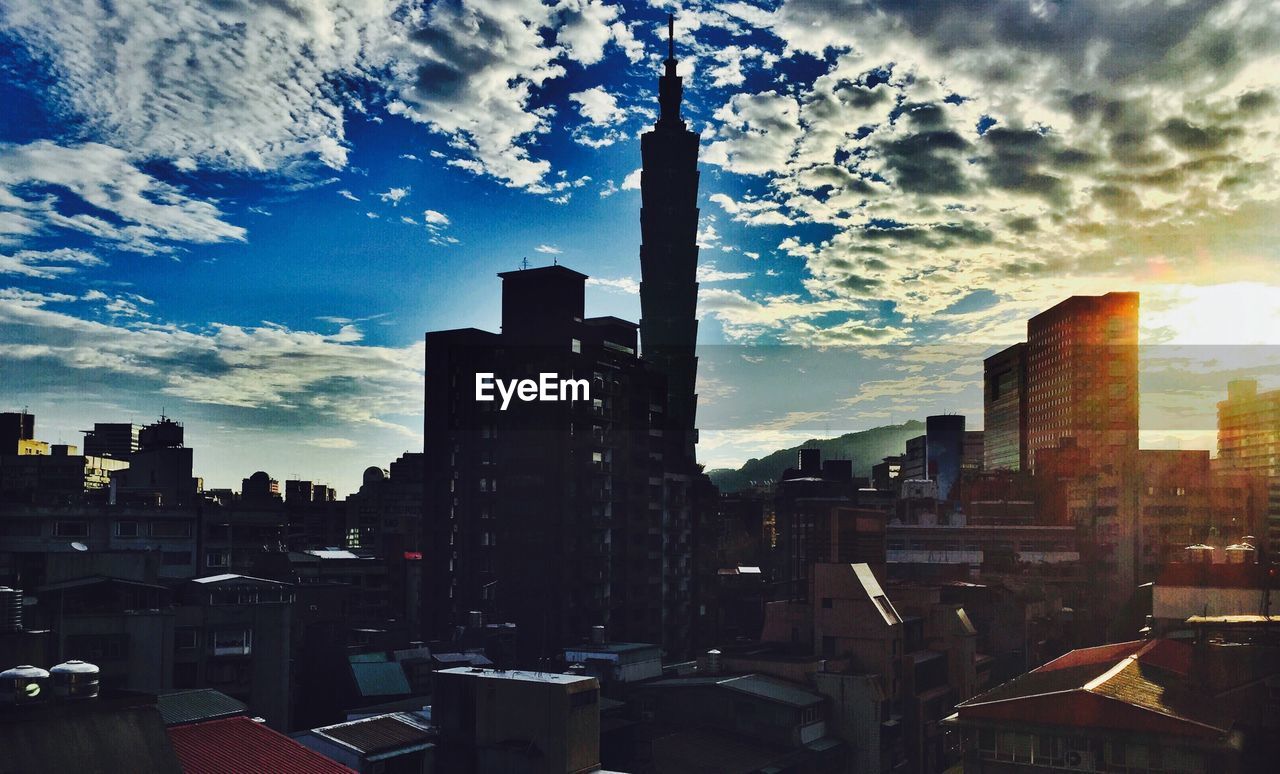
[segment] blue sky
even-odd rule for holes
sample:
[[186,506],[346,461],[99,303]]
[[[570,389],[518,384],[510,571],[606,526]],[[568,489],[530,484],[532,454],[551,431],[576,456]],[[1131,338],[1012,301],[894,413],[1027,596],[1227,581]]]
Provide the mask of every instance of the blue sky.
[[950,410],[980,421],[980,357],[1020,337],[1026,317],[1073,293],[1141,290],[1145,344],[1143,423],[1149,445],[1212,445],[1212,408],[1230,375],[1278,376],[1270,349],[1222,346],[1274,344],[1280,325],[1276,156],[1280,149],[1280,23],[1268,2],[1113,2],[873,3],[832,0],[767,2],[621,3],[602,0],[360,0],[36,2],[0,0],[0,405],[32,408],[42,438],[75,442],[92,421],[151,421],[162,411],[184,422],[208,486],[229,486],[258,469],[355,488],[362,469],[421,447],[421,334],[428,329],[497,325],[498,271],[557,260],[590,275],[589,311],[638,318],[638,135],[653,121],[667,10],[675,10],[688,121],[701,135],[702,460],[728,465],[787,443]]

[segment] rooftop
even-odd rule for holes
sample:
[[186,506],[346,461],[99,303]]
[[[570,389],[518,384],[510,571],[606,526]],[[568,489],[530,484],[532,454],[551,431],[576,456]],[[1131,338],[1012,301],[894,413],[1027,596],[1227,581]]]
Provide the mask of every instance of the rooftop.
[[1236,721],[1212,696],[1193,691],[1187,678],[1191,665],[1192,646],[1172,640],[1151,640],[1113,644],[1073,651],[1043,666],[958,705],[959,720],[989,720],[1048,726],[1086,726],[1131,732],[1217,738],[1226,734]]
[[651,650],[660,651],[660,646],[648,643],[616,642],[594,643],[589,642],[565,647],[565,652],[590,652],[623,653]]
[[399,696],[411,694],[411,688],[401,665],[397,662],[384,661],[351,661],[350,666],[359,694],[364,697],[377,696]]
[[397,712],[315,729],[312,733],[328,738],[367,756],[412,747],[425,747],[431,736],[426,725],[411,713]]
[[234,582],[253,584],[264,584],[282,586],[289,584],[273,580],[228,573],[209,576],[198,578],[193,578],[191,582],[205,585],[209,585]]
[[247,705],[218,691],[210,689],[195,689],[168,692],[157,695],[157,707],[166,726],[172,726],[245,714],[247,710]]
[[275,774],[354,774],[352,770],[251,719],[241,716],[168,728],[168,734],[185,774],[232,774],[238,772],[271,772]]
[[589,681],[594,682],[594,677],[555,673],[514,670],[501,670],[470,667],[459,667],[449,669],[439,670],[436,674],[447,675],[463,675],[476,678],[480,678],[566,685],[576,684]]

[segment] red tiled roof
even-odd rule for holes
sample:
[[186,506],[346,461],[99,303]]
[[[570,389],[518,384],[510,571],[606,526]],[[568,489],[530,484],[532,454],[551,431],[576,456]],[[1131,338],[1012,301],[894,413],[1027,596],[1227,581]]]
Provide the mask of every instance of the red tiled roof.
[[275,774],[354,774],[353,770],[319,754],[249,718],[241,716],[167,728],[174,749],[186,774],[241,774],[245,772],[271,772]]
[[1191,645],[1169,640],[1124,643],[1077,650],[959,705],[959,719],[981,719],[1053,726],[1097,727],[1143,733],[1178,734],[1212,738],[1221,737],[1234,725],[1234,718],[1210,696],[1192,690],[1186,679],[1191,659]]
[[1120,659],[1131,655],[1144,645],[1144,641],[1131,641],[1122,643],[1112,644],[1073,650],[1037,668],[1033,673],[1040,672],[1047,672],[1089,665],[1112,665]]

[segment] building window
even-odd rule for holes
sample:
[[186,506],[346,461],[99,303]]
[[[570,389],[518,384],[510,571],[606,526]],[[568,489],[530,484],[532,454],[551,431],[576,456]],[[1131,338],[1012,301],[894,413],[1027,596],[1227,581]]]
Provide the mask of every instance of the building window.
[[183,538],[190,537],[192,533],[191,523],[187,522],[152,522],[150,526],[150,533],[152,537],[161,538]]
[[206,565],[211,568],[224,568],[229,566],[229,551],[210,551],[206,553]]
[[190,650],[198,647],[198,629],[195,627],[176,627],[174,631],[174,644],[175,650]]
[[128,658],[128,634],[109,634],[107,635],[76,635],[68,636],[66,640],[66,650],[69,657],[93,663],[97,663],[124,660]]
[[183,566],[192,564],[191,553],[188,551],[163,551],[161,554],[161,563],[165,566]]
[[574,337],[571,341],[571,351],[576,354],[580,354],[582,350],[581,341]]
[[211,655],[217,656],[240,655],[250,655],[252,651],[252,630],[245,628],[240,629],[227,629],[215,631],[211,637],[210,648]]
[[139,523],[134,521],[121,521],[115,523],[114,533],[116,537],[125,538],[135,538],[141,536],[141,532]]
[[570,708],[575,709],[593,706],[598,702],[598,691],[593,689],[592,690],[580,691],[576,693],[570,694]]
[[87,522],[79,521],[60,521],[55,523],[54,528],[54,535],[58,537],[88,537],[88,526]]
[[990,753],[994,753],[996,749],[996,734],[993,729],[983,728],[978,730],[978,749],[983,752]]

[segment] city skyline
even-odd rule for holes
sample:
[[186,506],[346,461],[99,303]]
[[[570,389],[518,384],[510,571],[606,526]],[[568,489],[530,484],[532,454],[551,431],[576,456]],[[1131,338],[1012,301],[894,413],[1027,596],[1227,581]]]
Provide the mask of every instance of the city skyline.
[[[589,275],[587,311],[639,319],[638,133],[653,122],[667,9],[591,3],[466,3],[396,13],[393,2],[339,14],[320,1],[261,13],[248,28],[244,9],[199,12],[176,39],[147,35],[165,24],[149,6],[119,6],[129,34],[105,17],[68,24],[67,7],[3,4],[4,100],[16,108],[0,119],[0,400],[39,415],[41,437],[73,443],[96,421],[151,421],[163,411],[186,424],[209,486],[230,486],[254,470],[327,481],[351,492],[361,470],[420,448],[421,332],[434,328],[497,327],[496,271],[557,261]],[[1272,175],[1277,131],[1275,12],[1260,2],[1239,15],[1209,3],[1116,16],[1103,7],[996,5],[961,28],[952,10],[893,10],[836,23],[841,7],[793,1],[771,9],[739,3],[674,7],[690,125],[702,134],[700,460],[720,467],[802,440],[953,410],[981,417],[981,358],[1021,338],[1025,319],[1070,295],[1130,289],[1142,293],[1142,342],[1151,346],[1273,344],[1279,321]],[[1189,388],[1169,374],[1186,355],[1165,349],[1143,387],[1144,399],[1201,404],[1201,448],[1233,368],[1209,348]],[[788,365],[749,397],[737,370],[742,355]],[[797,391],[793,376],[824,369],[846,377]],[[1275,357],[1259,348],[1250,375],[1275,380]],[[1177,443],[1157,408],[1149,443]],[[114,74],[101,66],[112,57],[156,66]]]

